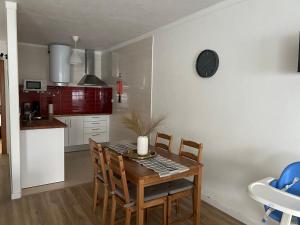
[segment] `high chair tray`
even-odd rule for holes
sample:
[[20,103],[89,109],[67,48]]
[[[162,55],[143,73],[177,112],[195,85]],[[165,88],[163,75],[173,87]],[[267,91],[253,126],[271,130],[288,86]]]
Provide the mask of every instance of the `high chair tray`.
[[274,178],[269,177],[253,183],[248,186],[248,192],[250,196],[251,197],[255,200],[274,209],[281,211],[281,212],[289,214],[295,216],[300,217],[300,197],[280,190],[273,187],[269,185],[272,180],[274,180]]

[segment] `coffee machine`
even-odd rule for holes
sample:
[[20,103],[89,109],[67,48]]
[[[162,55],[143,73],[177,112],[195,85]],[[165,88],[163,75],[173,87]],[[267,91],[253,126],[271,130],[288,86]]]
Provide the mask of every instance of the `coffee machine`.
[[40,113],[40,102],[38,101],[33,101],[32,104],[32,112],[34,117],[40,117],[41,116]]
[[33,101],[32,103],[26,102],[25,101],[23,108],[24,106],[24,114],[25,120],[31,120],[33,116],[34,117],[39,117],[41,116],[40,111],[40,102],[38,101]]
[[26,120],[30,120],[31,114],[31,103],[27,102],[26,103],[25,102],[23,106],[24,110],[24,119]]

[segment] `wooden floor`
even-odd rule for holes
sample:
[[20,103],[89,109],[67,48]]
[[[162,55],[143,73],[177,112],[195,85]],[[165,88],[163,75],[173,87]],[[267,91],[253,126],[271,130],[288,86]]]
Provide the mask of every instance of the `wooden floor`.
[[[101,209],[101,203],[98,207],[95,215],[92,211],[92,185],[90,183],[48,192],[40,193],[23,197],[22,199],[11,201],[9,194],[9,187],[8,158],[0,155],[0,225],[100,225],[101,219],[100,215]],[[201,225],[243,225],[241,223],[204,202],[203,201],[201,211]],[[158,208],[151,211],[149,225],[157,225],[161,224],[162,210]],[[191,201],[188,199],[181,202],[181,212],[191,209]],[[118,209],[117,216],[122,217],[122,211]],[[186,221],[182,224],[187,225],[192,224],[191,221]],[[135,224],[134,217],[131,224]]]

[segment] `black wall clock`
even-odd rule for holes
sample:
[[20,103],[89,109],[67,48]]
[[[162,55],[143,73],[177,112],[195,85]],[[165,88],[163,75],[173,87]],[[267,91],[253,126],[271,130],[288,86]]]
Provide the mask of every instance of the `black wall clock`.
[[217,71],[219,66],[219,59],[218,55],[215,51],[209,50],[203,50],[199,55],[196,62],[196,68],[197,72],[201,77],[206,78],[213,76]]

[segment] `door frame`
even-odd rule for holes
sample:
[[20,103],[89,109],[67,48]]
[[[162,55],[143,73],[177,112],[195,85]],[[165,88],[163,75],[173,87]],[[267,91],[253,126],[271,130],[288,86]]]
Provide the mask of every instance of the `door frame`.
[[7,141],[6,122],[6,110],[5,91],[5,83],[4,60],[0,59],[0,89],[1,107],[0,106],[1,114],[1,130],[2,148],[2,154],[7,154]]

